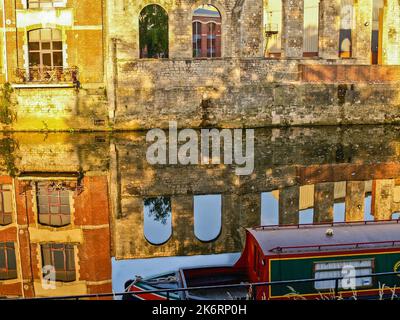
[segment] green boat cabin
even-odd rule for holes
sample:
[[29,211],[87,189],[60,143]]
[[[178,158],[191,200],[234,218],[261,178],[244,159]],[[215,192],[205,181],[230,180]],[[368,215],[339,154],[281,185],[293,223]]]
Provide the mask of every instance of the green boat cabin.
[[280,284],[258,287],[256,293],[257,299],[312,299],[331,296],[336,288],[343,298],[358,297],[379,297],[380,288],[384,285],[382,292],[391,295],[393,290],[400,286],[400,275],[391,275],[371,278],[370,274],[389,273],[400,271],[400,224],[397,220],[389,222],[357,223],[347,223],[327,225],[308,225],[289,227],[261,227],[248,229],[246,235],[246,245],[244,251],[234,268],[245,268],[247,272],[247,277],[251,283],[288,281],[310,279],[329,279],[343,277],[348,272],[356,276],[351,283],[331,280],[302,283]]

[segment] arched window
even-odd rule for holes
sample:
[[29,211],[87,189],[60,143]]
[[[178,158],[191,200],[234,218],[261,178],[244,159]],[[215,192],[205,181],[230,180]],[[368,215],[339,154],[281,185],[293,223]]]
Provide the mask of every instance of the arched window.
[[140,58],[168,58],[169,53],[168,42],[168,14],[160,5],[147,5],[141,12],[139,18],[139,36]]
[[168,241],[172,234],[172,215],[171,200],[169,197],[165,197],[161,196],[161,197],[148,198],[144,199],[144,233],[146,240],[150,243],[154,245],[162,245]]
[[7,225],[12,223],[12,196],[11,185],[0,185],[0,225],[3,226]]
[[28,34],[29,67],[38,67],[40,68],[47,67],[53,68],[54,67],[63,67],[63,50],[62,35],[60,30],[47,28],[48,29],[40,29],[32,30]]
[[193,14],[193,57],[206,57],[210,58],[221,57],[221,51],[222,42],[221,38],[222,28],[222,20],[220,12],[213,5],[202,5],[195,10]]
[[61,227],[69,225],[71,223],[70,202],[69,198],[70,196],[70,191],[54,187],[47,183],[41,182],[37,184],[37,196],[38,218],[40,224],[55,227]]
[[194,231],[195,235],[200,241],[207,242],[215,240],[220,234],[222,226],[222,199],[221,195],[204,195],[200,196],[194,196]]

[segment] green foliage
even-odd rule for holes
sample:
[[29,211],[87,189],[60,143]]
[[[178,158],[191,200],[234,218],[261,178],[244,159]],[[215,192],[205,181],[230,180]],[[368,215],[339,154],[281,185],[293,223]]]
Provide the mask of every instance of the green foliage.
[[0,115],[0,122],[7,125],[11,124],[16,118],[16,115],[12,109],[13,104],[12,101],[11,96],[13,92],[13,90],[10,84],[11,83],[5,83],[1,91]]
[[164,9],[157,5],[149,5],[144,8],[141,13],[139,19],[140,45],[140,54],[142,58],[168,58],[168,16]]
[[149,208],[149,217],[153,216],[154,217],[154,221],[156,221],[160,222],[165,225],[167,222],[167,220],[171,214],[172,211],[170,198],[166,197],[157,197],[153,198],[146,198],[144,201],[144,205]]
[[0,154],[3,161],[2,161],[8,172],[10,176],[14,177],[18,173],[18,169],[16,168],[15,161],[15,153],[18,148],[16,141],[11,138],[6,138],[0,139]]

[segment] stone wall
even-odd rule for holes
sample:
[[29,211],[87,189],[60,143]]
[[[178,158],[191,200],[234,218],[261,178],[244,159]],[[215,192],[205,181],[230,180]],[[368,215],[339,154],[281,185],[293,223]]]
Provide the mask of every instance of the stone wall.
[[[398,69],[389,67],[369,67],[317,65],[305,65],[306,74],[296,60],[250,59],[180,60],[137,60],[130,62],[121,62],[118,67],[120,77],[117,83],[116,96],[115,129],[138,129],[156,127],[166,127],[169,121],[176,120],[181,127],[197,127],[207,125],[226,127],[245,127],[300,125],[376,124],[397,123],[400,117],[400,98]],[[378,81],[371,81],[376,73]],[[369,74],[367,78],[360,70]]]

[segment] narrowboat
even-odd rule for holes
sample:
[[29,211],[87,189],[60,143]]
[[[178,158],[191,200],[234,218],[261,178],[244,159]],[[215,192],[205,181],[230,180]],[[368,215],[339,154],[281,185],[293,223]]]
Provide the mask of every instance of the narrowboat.
[[[186,300],[234,300],[254,298],[259,300],[316,299],[338,297],[345,299],[373,299],[387,295],[393,297],[400,292],[400,269],[400,221],[395,221],[348,223],[278,227],[257,227],[246,230],[246,243],[242,255],[234,265],[183,269],[145,279],[137,278],[126,283],[126,299],[163,300],[167,299]],[[140,291],[202,287],[206,286],[215,288],[164,293],[134,294]],[[250,291],[248,286],[222,288],[214,286],[249,284],[272,283],[271,285],[252,286]],[[350,274],[347,283],[342,278]]]

